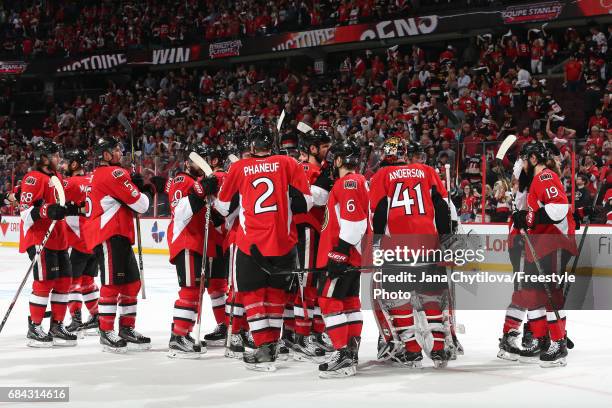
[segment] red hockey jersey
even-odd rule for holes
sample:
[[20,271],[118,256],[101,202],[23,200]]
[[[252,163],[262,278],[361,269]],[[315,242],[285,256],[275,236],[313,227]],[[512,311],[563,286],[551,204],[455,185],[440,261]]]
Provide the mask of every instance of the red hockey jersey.
[[223,217],[228,215],[232,198],[238,193],[240,205],[239,220],[240,226],[236,235],[236,245],[245,253],[250,254],[250,246],[255,243],[264,256],[279,256],[287,254],[295,245],[297,241],[295,229],[292,222],[292,215],[290,207],[289,188],[292,187],[305,198],[308,211],[312,206],[312,198],[309,185],[302,167],[296,160],[288,156],[273,155],[266,157],[254,157],[240,160],[232,165],[224,180],[215,203],[215,207]]
[[[88,218],[84,216],[66,216],[68,246],[86,254],[91,252],[86,244],[85,223],[88,222]],[[86,199],[87,193],[91,187],[91,175],[85,176],[75,176],[64,179],[63,183],[66,197],[66,203],[72,202],[80,206],[86,203]],[[86,205],[86,211],[90,210]]]
[[387,199],[387,211],[385,235],[390,236],[415,234],[437,236],[437,231],[435,223],[435,214],[432,196],[433,188],[445,199],[449,196],[436,170],[429,166],[421,163],[396,166],[389,166],[381,168],[370,180],[370,193],[371,211],[375,211],[381,200]]
[[361,174],[349,173],[335,182],[329,196],[325,214],[325,219],[321,233],[317,258],[317,267],[321,268],[327,265],[329,252],[336,247],[341,239],[352,245],[349,256],[349,264],[355,266],[361,266],[362,258],[362,245],[365,241],[364,237],[370,232],[368,191],[365,178]]
[[294,217],[294,221],[296,225],[303,224],[308,224],[316,230],[320,232],[322,223],[324,218],[325,206],[327,202],[328,192],[314,184],[321,172],[321,169],[319,165],[305,162],[301,164],[304,170],[311,189],[311,194],[313,198],[313,206],[309,212],[305,214],[296,214]]
[[[23,253],[31,246],[41,244],[44,236],[47,232],[53,220],[47,218],[34,221],[31,215],[32,210],[35,205],[52,204],[57,202],[57,195],[54,187],[50,180],[51,176],[39,171],[31,171],[24,176],[21,186],[20,207],[20,215],[21,219],[20,228],[20,240],[19,251]],[[46,244],[46,248],[53,250],[64,250],[68,248],[66,236],[66,225],[64,219],[57,222]],[[61,181],[61,176],[57,176]]]
[[[539,209],[543,208],[546,213],[556,224],[535,224],[534,228],[527,231],[530,236],[537,255],[542,257],[557,249],[564,249],[575,255],[576,251],[575,236],[575,222],[571,213],[568,199],[558,175],[550,169],[545,169],[535,176],[530,185],[527,197],[528,224]],[[526,250],[527,259],[531,262],[533,259],[530,251]]]
[[93,173],[91,188],[87,195],[88,202],[91,206],[90,220],[85,225],[88,248],[92,249],[103,242],[107,241],[110,237],[119,235],[128,238],[133,245],[134,241],[134,222],[132,210],[142,214],[148,210],[149,200],[147,196],[141,193],[133,183],[127,171],[121,167],[109,165],[99,166]]

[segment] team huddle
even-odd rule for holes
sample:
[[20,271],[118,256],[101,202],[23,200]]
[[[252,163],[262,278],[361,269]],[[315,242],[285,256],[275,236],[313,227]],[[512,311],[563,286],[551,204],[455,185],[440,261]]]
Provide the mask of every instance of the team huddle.
[[[171,323],[168,357],[197,359],[210,347],[225,347],[225,357],[242,359],[247,369],[274,372],[277,360],[293,360],[317,363],[320,378],[348,377],[356,374],[363,321],[360,294],[361,275],[371,273],[371,250],[405,245],[435,249],[445,246],[457,229],[457,215],[442,177],[423,162],[419,144],[392,137],[383,143],[381,167],[367,179],[362,173],[363,147],[351,140],[332,141],[325,131],[308,129],[295,144],[281,139],[280,147],[269,129],[257,125],[243,137],[231,161],[223,147],[191,146],[181,171],[165,183],[172,213],[167,235],[171,263],[176,269],[179,290]],[[152,340],[135,330],[142,273],[133,251],[135,239],[134,214],[146,213],[150,201],[142,192],[144,178],[121,167],[122,145],[115,137],[101,137],[93,148],[99,164],[89,176],[84,173],[86,153],[77,149],[64,152],[62,162],[58,145],[45,139],[35,145],[36,167],[24,177],[20,197],[21,228],[20,249],[35,260],[27,341],[30,347],[75,346],[80,335],[98,334],[104,351],[150,350]],[[510,228],[511,258],[514,269],[534,274],[562,272],[570,257],[576,254],[573,218],[548,149],[537,142],[525,146],[513,173],[518,185],[516,208]],[[447,283],[419,283],[408,288],[414,295],[410,300],[389,302],[373,299],[374,313],[379,329],[378,358],[395,366],[420,368],[425,354],[439,369],[464,352],[456,334],[454,291]],[[567,348],[563,287],[550,288],[541,283],[515,289],[505,320],[498,358],[538,363],[545,367],[566,365]],[[209,294],[217,328],[200,338],[203,290]],[[429,275],[446,274],[447,264],[425,263],[416,266]],[[65,206],[59,202],[51,177],[61,178],[66,199]],[[51,324],[47,333],[41,326],[50,300]],[[382,273],[391,273],[401,265],[382,265]],[[559,240],[536,239],[543,234],[555,234]],[[70,325],[63,325],[67,309],[71,317]],[[89,319],[82,318],[82,303],[88,311]],[[191,157],[205,158],[206,166]],[[52,232],[42,249],[46,232]],[[523,319],[528,320],[520,338]],[[100,287],[94,281],[99,271]]]

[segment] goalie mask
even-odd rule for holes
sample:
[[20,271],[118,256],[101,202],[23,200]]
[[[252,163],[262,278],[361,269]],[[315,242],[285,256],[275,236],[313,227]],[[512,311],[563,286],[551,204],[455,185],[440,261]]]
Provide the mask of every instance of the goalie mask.
[[383,162],[386,164],[391,164],[404,161],[406,156],[406,148],[405,143],[402,139],[395,137],[391,137],[386,140],[383,145]]

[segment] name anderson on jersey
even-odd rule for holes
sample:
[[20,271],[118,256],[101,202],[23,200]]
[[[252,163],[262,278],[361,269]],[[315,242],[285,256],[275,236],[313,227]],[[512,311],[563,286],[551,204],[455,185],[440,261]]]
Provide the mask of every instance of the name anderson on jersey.
[[395,180],[399,178],[425,178],[425,173],[422,169],[406,168],[401,168],[389,173],[389,180]]
[[271,163],[261,163],[248,166],[244,166],[244,175],[246,176],[260,173],[264,173],[277,172],[279,168],[279,162],[273,162]]

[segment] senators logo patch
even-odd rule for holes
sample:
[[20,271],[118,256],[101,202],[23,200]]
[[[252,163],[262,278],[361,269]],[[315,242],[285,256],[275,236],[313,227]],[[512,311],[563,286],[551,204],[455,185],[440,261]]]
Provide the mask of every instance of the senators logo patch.
[[28,176],[24,182],[24,184],[29,185],[36,185],[37,179],[35,177],[31,176]]
[[112,176],[115,178],[119,178],[122,177],[125,173],[123,169],[117,169],[112,172]]
[[185,181],[185,177],[183,176],[178,176],[176,177],[175,177],[173,182],[175,183],[175,184],[184,182]]
[[345,180],[344,183],[344,189],[351,190],[356,190],[357,188],[357,181],[353,180]]
[[544,173],[540,175],[540,180],[543,181],[552,180],[552,174],[548,173]]
[[67,188],[68,186],[68,180],[63,180],[63,181],[62,183],[64,188]]

